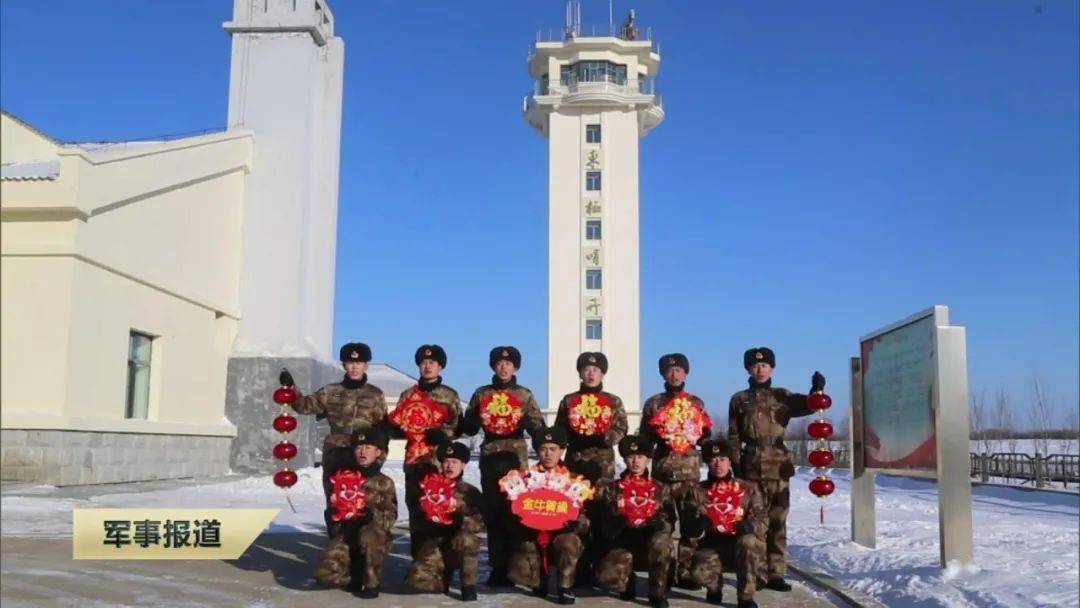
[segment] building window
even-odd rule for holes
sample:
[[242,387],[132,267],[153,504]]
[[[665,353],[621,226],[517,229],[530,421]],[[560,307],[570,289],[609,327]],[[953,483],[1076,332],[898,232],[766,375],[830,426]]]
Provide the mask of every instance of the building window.
[[588,124],[586,127],[586,142],[589,143],[597,144],[601,143],[601,124]]
[[599,269],[586,269],[586,289],[594,290],[598,290],[602,289],[602,271]]
[[588,240],[601,240],[601,220],[586,220],[585,231],[587,241]]
[[148,412],[151,364],[152,337],[132,330],[129,337],[128,372],[127,383],[126,418],[146,419]]
[[601,191],[601,171],[588,171],[586,174],[586,190],[591,191]]
[[586,339],[591,340],[602,340],[602,319],[586,319]]

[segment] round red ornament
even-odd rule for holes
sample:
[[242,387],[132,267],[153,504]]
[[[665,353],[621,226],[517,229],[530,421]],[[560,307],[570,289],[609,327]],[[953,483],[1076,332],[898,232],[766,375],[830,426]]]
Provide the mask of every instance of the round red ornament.
[[291,415],[285,414],[281,414],[274,419],[273,424],[273,428],[279,432],[286,433],[293,431],[297,428],[297,419]]
[[810,436],[816,439],[827,439],[833,435],[833,426],[828,422],[824,420],[818,420],[808,424],[807,431]]
[[296,398],[296,393],[292,388],[284,387],[276,389],[273,395],[273,401],[279,405],[290,404],[294,402]]
[[824,393],[813,393],[807,396],[807,405],[810,410],[818,411],[828,409],[831,405],[832,402],[831,397]]
[[288,460],[296,456],[298,451],[296,446],[288,441],[284,441],[274,446],[273,451],[274,457],[280,460]]
[[298,478],[296,473],[287,469],[278,472],[273,476],[273,480],[276,485],[283,488],[287,488],[291,487],[297,483]]
[[809,486],[810,491],[816,496],[820,497],[824,497],[832,494],[835,489],[835,485],[833,481],[826,477],[822,476],[812,480]]
[[830,450],[823,448],[819,448],[810,452],[807,457],[809,463],[815,467],[829,467],[834,461],[834,455]]

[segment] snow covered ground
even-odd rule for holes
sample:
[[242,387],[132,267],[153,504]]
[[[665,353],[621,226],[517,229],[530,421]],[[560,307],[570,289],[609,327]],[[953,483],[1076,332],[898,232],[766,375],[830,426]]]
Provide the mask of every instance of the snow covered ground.
[[[1080,606],[1080,533],[1080,497],[1072,493],[1031,491],[982,485],[974,488],[975,567],[938,569],[937,499],[935,483],[898,477],[878,476],[877,497],[878,549],[870,550],[850,543],[848,471],[835,470],[836,492],[826,500],[825,526],[818,525],[819,500],[808,493],[809,472],[802,469],[792,481],[792,505],[789,520],[789,549],[795,558],[829,572],[846,585],[874,596],[891,607]],[[6,486],[0,502],[3,536],[70,536],[71,510],[78,507],[278,507],[282,509],[268,533],[303,531],[323,534],[320,469],[299,470],[300,482],[288,493],[297,510],[294,514],[284,499],[285,493],[271,484],[268,477],[237,478],[207,483],[164,482],[73,488]],[[399,464],[388,464],[385,471],[396,480],[401,501],[403,475]],[[466,473],[471,482],[478,484],[478,472],[473,464]],[[404,521],[405,511],[402,504],[398,517]]]

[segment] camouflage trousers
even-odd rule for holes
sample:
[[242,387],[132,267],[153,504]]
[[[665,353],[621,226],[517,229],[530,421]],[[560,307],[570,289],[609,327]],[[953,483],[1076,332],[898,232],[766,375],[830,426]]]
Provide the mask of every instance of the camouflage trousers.
[[[576,566],[584,548],[583,539],[578,534],[565,532],[554,536],[547,549],[549,553],[549,563],[556,574],[556,587],[568,589],[574,587]],[[534,540],[526,540],[518,545],[517,549],[510,558],[508,573],[510,580],[516,584],[535,588],[539,586],[543,575],[539,545]]]
[[668,483],[678,516],[680,533],[676,557],[676,580],[689,580],[691,563],[698,542],[688,532],[688,527],[692,529],[696,527],[702,505],[699,498],[698,481],[677,481]]
[[599,479],[613,480],[615,475],[615,462],[614,449],[610,447],[591,447],[580,450],[567,450],[564,460],[568,469],[573,473],[587,476],[595,484],[596,479],[595,475],[599,475]]
[[380,585],[383,563],[391,548],[391,536],[387,531],[370,523],[358,528],[352,524],[347,524],[340,527],[338,533],[330,539],[328,546],[319,559],[314,574],[316,580],[326,585],[336,586],[345,585],[358,578],[365,587],[375,587]]
[[498,486],[498,481],[512,469],[525,469],[528,463],[524,439],[504,440],[512,450],[498,451],[480,456],[481,488],[484,505],[483,514],[487,536],[487,548],[490,568],[494,571],[506,569],[511,555],[514,549],[513,536],[513,527],[516,517],[511,513],[509,502]]
[[600,559],[596,569],[596,584],[602,588],[621,593],[630,585],[634,584],[634,570],[648,570],[648,596],[657,598],[666,596],[668,578],[674,553],[674,545],[670,531],[660,531],[649,534],[637,531],[625,531],[620,537],[612,541],[607,551]]
[[767,511],[767,532],[765,538],[765,557],[759,565],[759,576],[766,579],[776,577],[782,577],[786,575],[786,552],[787,548],[786,529],[786,522],[790,505],[789,481],[776,479],[769,480],[761,479],[747,482],[756,485]]
[[719,538],[713,537],[704,539],[693,555],[691,570],[692,579],[697,583],[703,585],[710,592],[719,592],[723,583],[723,571],[735,571],[737,583],[737,599],[742,600],[752,599],[756,589],[757,570],[765,552],[765,545],[762,539],[754,533],[737,536],[727,535]]
[[454,533],[440,536],[430,535],[419,539],[419,549],[410,566],[406,578],[406,584],[415,589],[426,592],[441,593],[448,587],[455,571],[460,571],[460,578],[462,587],[477,585],[479,542],[478,536],[458,528]]

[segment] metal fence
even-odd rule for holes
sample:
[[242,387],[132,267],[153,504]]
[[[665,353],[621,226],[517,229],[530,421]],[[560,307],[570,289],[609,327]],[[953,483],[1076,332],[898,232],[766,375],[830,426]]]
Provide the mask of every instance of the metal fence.
[[[987,454],[970,453],[970,473],[972,478],[985,482],[995,479],[1004,479],[1007,483],[1032,484],[1036,487],[1044,487],[1049,483],[1060,483],[1067,487],[1071,484],[1080,486],[1080,455],[1072,454],[1033,455],[1025,453],[1007,452]],[[794,441],[788,440],[787,445],[792,454],[793,463],[800,466],[810,466],[807,460],[807,454],[817,443],[813,441]],[[830,447],[836,459],[831,468],[850,468],[850,445],[846,442],[830,442]]]

